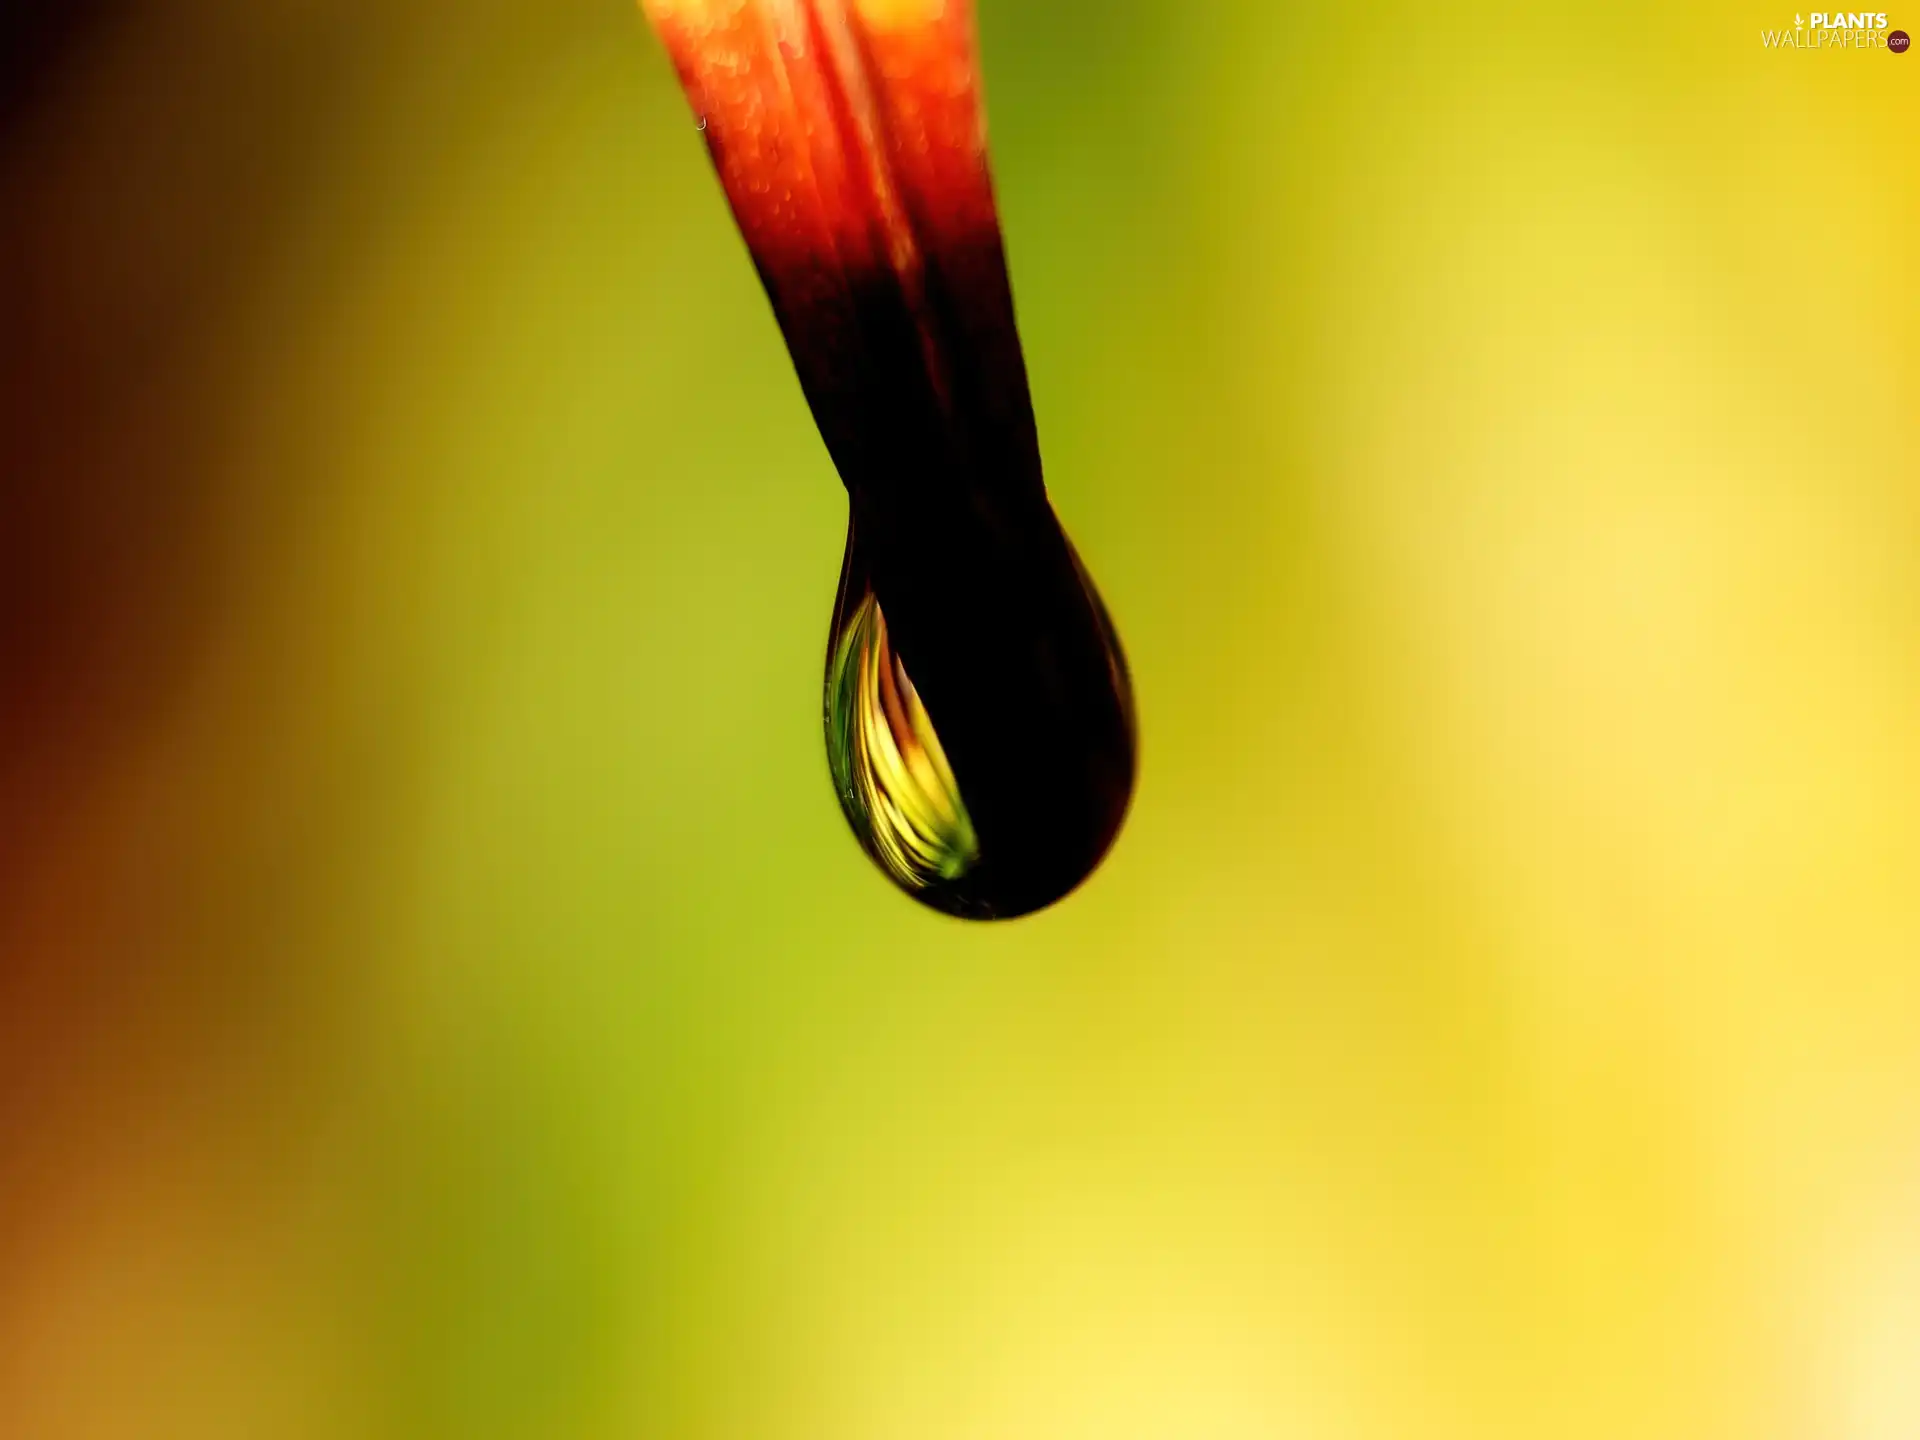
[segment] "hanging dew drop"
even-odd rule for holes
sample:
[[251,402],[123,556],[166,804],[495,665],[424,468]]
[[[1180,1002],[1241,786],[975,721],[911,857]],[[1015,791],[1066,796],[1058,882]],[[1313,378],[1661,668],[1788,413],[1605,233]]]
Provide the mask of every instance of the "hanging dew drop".
[[[1045,907],[1074,889],[1098,864],[1119,830],[1132,790],[1135,744],[1131,686],[1119,643],[1096,592],[1070,547],[1064,547],[1062,585],[1015,587],[1030,604],[1009,611],[1002,589],[1019,567],[1011,562],[981,574],[974,592],[957,602],[959,644],[921,646],[920,658],[945,684],[952,704],[931,710],[898,647],[862,547],[851,532],[829,642],[823,707],[829,767],[843,814],[869,859],[902,890],[931,908],[968,919],[1010,918]],[[957,768],[942,731],[960,756]]]

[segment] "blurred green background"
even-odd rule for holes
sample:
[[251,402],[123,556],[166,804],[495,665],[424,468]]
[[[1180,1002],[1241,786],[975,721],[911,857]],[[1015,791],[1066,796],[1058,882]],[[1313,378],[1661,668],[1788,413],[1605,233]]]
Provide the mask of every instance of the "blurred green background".
[[130,2],[76,7],[15,78],[0,153],[7,300],[0,327],[0,1434],[23,1437],[634,1437],[874,1440],[1443,1440],[1447,1437],[1908,1440],[1920,1419],[1920,474],[1917,463],[1920,58],[1762,50],[1776,0],[1601,7],[980,1],[996,178],[1053,497],[1119,621],[1139,684],[1145,764],[1130,828],[1085,890],[1032,921],[972,929],[901,899],[858,853],[829,793],[817,714],[845,505],[665,57],[623,0]]

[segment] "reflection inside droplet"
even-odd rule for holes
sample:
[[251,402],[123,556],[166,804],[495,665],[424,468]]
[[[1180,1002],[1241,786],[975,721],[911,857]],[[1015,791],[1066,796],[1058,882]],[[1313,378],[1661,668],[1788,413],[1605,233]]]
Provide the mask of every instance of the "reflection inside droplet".
[[979,843],[946,756],[920,698],[888,640],[886,621],[872,592],[867,590],[855,603],[837,637],[830,667],[826,719],[830,764],[844,812],[871,855],[896,882],[913,892],[935,891],[961,880],[979,859]]

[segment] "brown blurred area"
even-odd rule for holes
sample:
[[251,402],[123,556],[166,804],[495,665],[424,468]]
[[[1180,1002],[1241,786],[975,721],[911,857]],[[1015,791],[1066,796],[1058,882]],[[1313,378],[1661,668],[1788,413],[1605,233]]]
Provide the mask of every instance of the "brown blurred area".
[[288,562],[286,516],[308,502],[313,476],[247,451],[285,306],[275,276],[347,96],[366,80],[370,17],[336,7],[233,5],[217,0],[9,4],[0,23],[0,660],[0,1290],[0,1333],[18,1358],[0,1367],[0,1408],[13,1415],[59,1287],[61,1236],[92,1197],[139,1207],[182,1183],[248,1203],[233,1175],[210,1176],[178,1129],[229,1104],[216,1077],[230,1050],[297,1045],[306,1002],[257,948],[217,943],[250,920],[232,901],[306,860],[269,820],[325,788],[302,751],[285,689],[290,630],[243,614],[262,592],[244,579]]
[[316,61],[332,26],[244,20],[245,6],[100,2],[70,7],[21,6],[8,13],[0,201],[6,215],[0,345],[0,718],[6,805],[0,859],[8,884],[26,884],[89,765],[87,759],[145,728],[193,662],[195,639],[220,601],[222,501],[221,438],[247,381],[243,311],[305,181],[328,118],[332,68]]
[[[250,853],[247,836],[286,845],[289,804],[334,804],[310,741],[335,717],[312,717],[311,672],[343,616],[311,613],[313,589],[285,576],[341,545],[338,494],[362,481],[311,437],[333,434],[365,390],[352,362],[382,336],[366,324],[330,341],[324,318],[342,306],[367,255],[390,247],[412,197],[429,188],[482,105],[541,63],[541,43],[616,17],[630,36],[641,24],[629,6],[560,5],[534,23],[516,7],[291,3],[261,6],[237,0],[7,0],[0,12],[0,1167],[25,1173],[26,1130],[50,1131],[47,1111],[82,1083],[78,1057],[104,1030],[141,1013],[144,983],[165,964],[172,987],[193,973],[194,925],[233,923],[193,894],[203,880],[228,901],[260,888],[260,875],[192,878],[197,855]],[[499,75],[491,91],[470,85],[474,73]]]
[[[149,1433],[180,1357],[156,1344],[208,1292],[239,1315],[279,1265],[328,1263],[285,1256],[316,1201],[302,1179],[342,1061],[340,967],[370,949],[360,928],[387,923],[366,900],[396,826],[387,799],[408,777],[406,622],[376,581],[404,570],[412,531],[358,508],[381,485],[340,439],[379,388],[367,360],[390,336],[358,277],[385,255],[486,104],[584,15],[639,31],[631,6],[559,6],[532,21],[519,9],[228,0],[7,0],[0,12],[0,1433]],[[161,1372],[143,1398],[107,1396],[95,1376],[144,1373]],[[146,1314],[144,1341],[92,1334],[110,1315]]]
[[150,923],[177,892],[189,837],[156,810],[150,752],[186,693],[223,595],[221,433],[233,359],[222,343],[286,207],[286,158],[311,120],[311,98],[268,65],[257,41],[201,61],[213,8],[98,3],[20,4],[6,10],[0,77],[0,657],[0,1234],[0,1286],[17,1295],[70,1186],[108,1136],[142,1129],[133,1092],[105,1077],[124,1073],[160,961]]

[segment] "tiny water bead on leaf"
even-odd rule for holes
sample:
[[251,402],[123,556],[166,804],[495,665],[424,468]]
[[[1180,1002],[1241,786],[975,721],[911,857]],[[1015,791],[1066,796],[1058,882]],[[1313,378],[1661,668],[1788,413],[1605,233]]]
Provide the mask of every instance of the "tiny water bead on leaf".
[[1049,505],[986,156],[971,3],[966,0],[642,0],[673,59],[780,325],[809,405],[850,497],[849,536],[829,641],[824,712],[829,765],[843,810],[867,854],[901,888],[935,909],[970,918],[1005,918],[1043,908],[1075,888],[1104,857],[1124,819],[1136,771],[1134,707],[1127,668],[1105,607]]

